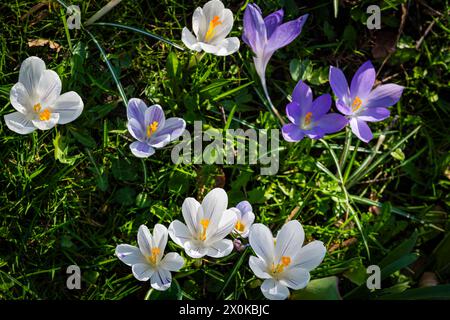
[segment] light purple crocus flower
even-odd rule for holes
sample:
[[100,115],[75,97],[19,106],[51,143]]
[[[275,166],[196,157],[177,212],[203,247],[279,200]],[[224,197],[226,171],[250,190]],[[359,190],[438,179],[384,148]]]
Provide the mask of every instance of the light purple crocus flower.
[[131,150],[136,157],[143,158],[149,157],[155,153],[155,149],[163,147],[180,136],[185,129],[186,124],[183,119],[174,117],[166,119],[162,108],[158,105],[153,105],[149,107],[140,99],[132,98],[129,102],[127,108],[128,130],[133,137],[138,140],[129,145]]
[[401,97],[404,87],[394,84],[387,84],[381,85],[372,90],[375,82],[376,74],[375,70],[371,62],[367,61],[359,68],[353,77],[349,88],[346,78],[342,71],[338,68],[330,66],[330,70],[329,79],[332,90],[337,98],[336,105],[339,111],[347,116],[353,133],[361,140],[367,143],[374,137],[366,122],[375,122],[384,120],[390,116],[390,111],[386,108],[397,103]]
[[282,24],[284,13],[283,8],[269,15],[263,19],[261,9],[255,4],[248,4],[244,14],[243,28],[244,28],[242,39],[251,48],[255,55],[254,60],[256,70],[261,80],[263,87],[267,91],[266,87],[265,74],[266,68],[269,61],[275,51],[291,43],[301,32],[303,26],[307,19],[308,13],[296,19]]
[[286,106],[286,112],[288,119],[293,123],[285,124],[282,128],[282,134],[285,140],[289,142],[298,142],[306,136],[312,139],[320,139],[326,134],[337,132],[347,125],[348,121],[344,116],[336,113],[327,113],[331,107],[331,96],[328,94],[321,95],[313,101],[313,95],[310,87],[300,80],[292,94],[292,102]]

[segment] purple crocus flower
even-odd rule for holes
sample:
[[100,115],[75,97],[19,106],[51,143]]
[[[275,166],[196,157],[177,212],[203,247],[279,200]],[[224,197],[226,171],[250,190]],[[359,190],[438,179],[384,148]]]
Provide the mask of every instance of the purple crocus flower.
[[327,113],[331,107],[331,96],[328,94],[321,95],[313,101],[313,95],[310,87],[300,80],[292,94],[292,102],[286,106],[286,112],[288,119],[293,123],[285,124],[282,128],[282,134],[285,140],[289,142],[298,142],[306,136],[312,139],[320,139],[326,134],[337,132],[347,125],[348,121],[344,116],[336,113]]
[[248,4],[245,10],[243,25],[244,29],[242,39],[251,48],[255,55],[254,60],[256,70],[260,78],[264,88],[266,91],[265,71],[269,61],[275,51],[291,43],[301,32],[303,26],[307,19],[308,13],[296,19],[282,24],[284,13],[283,8],[269,15],[263,20],[261,9],[255,4]]
[[127,108],[128,130],[133,137],[138,140],[129,145],[131,150],[136,157],[143,158],[149,157],[155,153],[155,149],[163,147],[180,136],[184,132],[186,124],[183,119],[174,117],[166,119],[162,108],[158,105],[153,105],[149,107],[140,99],[132,98],[129,102]]
[[376,74],[375,70],[371,62],[367,61],[359,68],[353,77],[349,88],[347,81],[342,71],[338,68],[330,67],[329,79],[332,90],[337,98],[336,105],[339,111],[347,116],[353,133],[361,140],[367,143],[374,137],[366,122],[375,122],[384,120],[390,116],[390,111],[386,108],[397,103],[401,97],[404,87],[394,84],[387,84],[381,85],[372,90],[375,82]]

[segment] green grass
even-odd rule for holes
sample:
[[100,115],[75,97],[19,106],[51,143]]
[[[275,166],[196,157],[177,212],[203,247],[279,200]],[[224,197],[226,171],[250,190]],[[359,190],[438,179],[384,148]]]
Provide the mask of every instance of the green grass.
[[[303,223],[308,241],[315,239],[323,241],[328,250],[325,260],[312,274],[313,280],[337,275],[341,295],[348,298],[368,297],[361,285],[366,266],[381,263],[388,255],[383,291],[370,294],[370,299],[389,294],[398,295],[408,288],[419,288],[423,271],[433,271],[441,285],[450,282],[449,204],[450,177],[449,82],[449,26],[448,1],[426,1],[433,11],[420,2],[386,1],[382,13],[382,30],[377,34],[364,27],[365,8],[374,1],[342,1],[335,20],[332,0],[302,1],[300,6],[291,0],[257,1],[265,15],[285,5],[288,20],[305,13],[310,14],[301,36],[289,46],[278,51],[268,66],[268,84],[273,102],[282,115],[290,93],[299,79],[304,79],[312,86],[315,96],[330,91],[327,78],[329,65],[339,65],[350,76],[363,61],[371,59],[379,73],[377,79],[406,86],[402,99],[392,110],[392,117],[384,122],[371,124],[376,137],[368,146],[343,132],[328,137],[323,141],[304,140],[297,144],[281,143],[279,173],[274,176],[260,176],[259,165],[172,165],[169,146],[144,161],[134,158],[128,146],[132,140],[126,129],[126,113],[124,100],[136,97],[162,105],[168,115],[183,117],[192,131],[194,120],[201,120],[211,128],[275,128],[279,125],[268,109],[252,65],[251,53],[242,40],[240,52],[227,57],[205,55],[199,63],[192,63],[193,54],[142,34],[108,25],[93,25],[78,31],[65,29],[64,9],[55,1],[49,3],[5,0],[0,5],[0,114],[13,112],[8,92],[17,80],[20,63],[29,56],[37,55],[62,77],[63,91],[76,90],[82,97],[86,106],[80,118],[71,124],[22,136],[13,133],[0,120],[0,299],[132,299],[159,298],[149,285],[135,280],[128,268],[114,256],[115,245],[122,243],[135,243],[138,225],[168,224],[181,216],[181,204],[186,197],[201,198],[216,185],[227,190],[231,206],[244,199],[252,202],[257,221],[269,225],[274,232],[290,217]],[[184,299],[261,299],[262,295],[247,262],[248,250],[244,259],[238,252],[218,261],[206,258],[201,267],[188,260],[185,269],[175,275]],[[191,25],[192,11],[204,2],[176,1],[124,1],[100,21],[141,28],[181,45],[181,28]],[[396,37],[402,21],[402,2],[409,9],[395,52],[387,58],[373,59],[372,51],[381,38]],[[82,290],[66,289],[66,267],[72,264],[80,265],[83,277]],[[237,18],[231,35],[241,37],[243,1],[224,1]],[[93,16],[107,1],[73,1],[80,5],[83,19]],[[62,46],[59,52],[46,46],[29,48],[28,40],[49,39]],[[117,86],[94,39],[103,50],[123,88]],[[407,291],[404,299],[431,297],[429,291]],[[434,25],[417,50],[416,44],[432,21]],[[412,265],[405,257],[412,251],[417,254]],[[377,150],[376,143],[382,133],[385,137]],[[170,242],[169,249],[182,251]],[[417,241],[408,242],[417,233]]]

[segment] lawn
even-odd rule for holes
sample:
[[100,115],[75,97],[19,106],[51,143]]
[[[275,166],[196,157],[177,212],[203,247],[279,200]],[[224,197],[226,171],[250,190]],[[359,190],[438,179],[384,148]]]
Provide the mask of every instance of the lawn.
[[[149,281],[138,281],[116,255],[116,247],[121,244],[135,245],[139,227],[144,224],[151,230],[158,223],[167,227],[175,220],[183,221],[182,206],[188,196],[200,201],[216,187],[226,190],[229,208],[246,199],[252,206],[256,222],[268,226],[274,235],[288,221],[299,221],[305,232],[305,244],[318,239],[327,250],[321,264],[311,271],[311,280],[305,289],[291,290],[289,299],[450,299],[450,144],[449,113],[450,16],[448,0],[333,1],[255,0],[265,16],[284,7],[284,22],[309,14],[299,37],[274,53],[265,71],[271,101],[267,99],[253,62],[253,50],[242,40],[244,12],[250,1],[222,1],[234,14],[234,26],[229,36],[240,38],[240,50],[227,56],[192,51],[181,42],[182,28],[192,29],[192,14],[207,1],[124,0],[96,22],[78,29],[68,29],[65,4],[80,5],[82,24],[109,2],[97,0],[33,1],[6,0],[0,3],[0,267],[0,299],[265,299],[260,288],[262,283],[249,266],[249,256],[256,256],[251,246],[239,247],[223,258],[202,257],[194,260],[170,238],[165,252],[178,252],[186,261],[179,272],[172,272],[172,285],[166,292],[153,289]],[[184,118],[188,132],[194,132],[194,121],[202,121],[202,131],[222,134],[226,129],[281,129],[284,122],[289,123],[285,110],[300,79],[311,87],[315,99],[324,93],[334,96],[329,79],[330,66],[339,67],[349,79],[369,59],[376,69],[376,85],[392,83],[405,87],[399,102],[390,107],[390,118],[370,124],[374,138],[364,143],[348,127],[319,139],[304,138],[297,142],[288,142],[279,134],[279,168],[275,174],[261,174],[262,162],[247,164],[213,163],[215,152],[202,161],[174,164],[171,155],[175,141],[146,158],[138,158],[129,150],[134,139],[127,129],[127,101],[139,97],[148,105],[161,104],[167,117]],[[15,111],[10,100],[10,91],[17,82],[22,61],[36,55],[61,77],[63,92],[76,91],[84,102],[84,110],[76,121],[23,135],[12,132],[6,125],[3,116]],[[377,291],[366,288],[367,268],[373,264],[381,268],[381,285]],[[366,7],[377,3],[381,10],[381,29],[368,29]],[[81,289],[67,289],[68,266],[77,264],[81,271]],[[338,113],[334,98],[331,111]]]

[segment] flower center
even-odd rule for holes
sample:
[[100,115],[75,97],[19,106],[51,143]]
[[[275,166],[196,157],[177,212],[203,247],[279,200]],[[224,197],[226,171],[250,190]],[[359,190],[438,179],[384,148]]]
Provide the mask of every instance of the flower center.
[[305,116],[304,121],[305,125],[308,126],[310,125],[312,116],[312,112],[308,112]]
[[160,249],[156,247],[151,250],[151,256],[147,257],[147,260],[153,265],[155,265],[157,261],[157,259],[160,253]]
[[214,18],[210,21],[209,26],[209,27],[205,36],[205,40],[208,41],[210,41],[215,34],[216,32],[216,27],[222,24],[222,20],[221,22],[219,16],[214,16]]
[[210,222],[208,219],[201,219],[200,223],[202,227],[202,231],[201,233],[200,240],[204,241],[206,238],[206,232]]
[[39,117],[39,118],[41,121],[45,121],[49,120],[51,116],[51,112],[47,109],[45,109],[41,112],[42,107],[40,103],[38,103],[33,106],[33,108],[34,112],[38,113]]
[[353,101],[352,106],[352,112],[356,112],[362,105],[362,101],[357,95]]
[[291,262],[291,258],[288,256],[282,256],[281,259],[280,263],[276,265],[274,263],[272,264],[271,273],[274,274],[278,274],[284,271],[284,268],[290,265]]
[[147,138],[150,138],[153,134],[158,128],[159,123],[157,121],[153,121],[150,125],[147,126]]
[[238,220],[235,226],[235,229],[239,231],[239,232],[243,232],[245,229],[245,224],[244,224],[239,220]]

